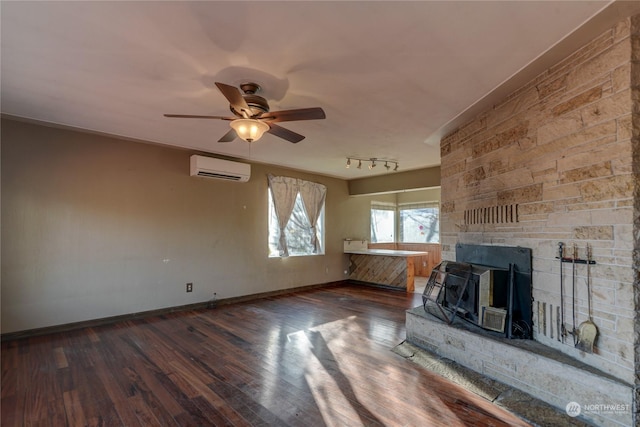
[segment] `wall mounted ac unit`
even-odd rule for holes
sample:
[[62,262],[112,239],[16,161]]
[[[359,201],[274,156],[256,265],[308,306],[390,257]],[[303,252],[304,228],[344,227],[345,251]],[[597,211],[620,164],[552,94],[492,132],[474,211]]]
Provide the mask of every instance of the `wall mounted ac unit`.
[[236,162],[209,157],[195,155],[190,156],[190,175],[211,178],[242,182],[247,182],[250,177],[250,164]]

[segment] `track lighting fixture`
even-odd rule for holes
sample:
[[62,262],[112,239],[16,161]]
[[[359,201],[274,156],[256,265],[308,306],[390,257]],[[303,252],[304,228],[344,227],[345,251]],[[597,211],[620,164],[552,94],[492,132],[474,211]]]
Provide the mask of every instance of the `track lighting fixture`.
[[367,158],[351,157],[347,157],[346,168],[349,168],[351,164],[351,160],[358,160],[357,170],[362,168],[362,162],[370,162],[367,169],[371,170],[377,166],[377,162],[384,163],[384,166],[387,171],[390,171],[392,166],[394,167],[393,171],[398,171],[399,167],[398,161],[394,160],[377,158]]

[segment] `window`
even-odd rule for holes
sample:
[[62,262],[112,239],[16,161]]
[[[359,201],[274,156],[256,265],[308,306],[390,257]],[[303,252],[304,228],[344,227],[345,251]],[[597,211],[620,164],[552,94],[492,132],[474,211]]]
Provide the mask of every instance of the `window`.
[[[269,219],[268,223],[269,233],[268,237],[269,257],[279,257],[313,255],[324,254],[324,206],[326,191],[326,187],[320,184],[288,177],[276,177],[269,174],[269,189],[268,193]],[[286,224],[281,232],[281,224]],[[282,212],[282,219],[278,216]]]
[[371,243],[396,242],[396,230],[399,237],[398,241],[404,243],[439,243],[439,203],[417,203],[397,205],[390,203],[372,202],[371,209]]
[[396,210],[395,205],[376,202],[371,205],[371,243],[394,242],[395,240],[395,216]]
[[439,243],[439,206],[434,203],[431,204],[423,203],[419,204],[403,205],[399,206],[399,226],[400,242],[409,243]]

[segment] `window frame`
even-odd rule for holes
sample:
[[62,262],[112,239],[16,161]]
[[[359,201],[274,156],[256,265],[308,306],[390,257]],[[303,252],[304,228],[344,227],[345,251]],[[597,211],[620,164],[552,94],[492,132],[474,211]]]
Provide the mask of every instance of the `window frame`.
[[[397,207],[395,203],[382,202],[372,201],[369,214],[370,226],[370,239],[371,243],[391,243],[395,242],[398,230],[397,229]],[[385,211],[389,211],[393,213],[393,225],[392,227],[393,235],[391,240],[386,240],[382,241],[373,239],[374,224],[373,215],[373,210]]]
[[[372,201],[369,214],[370,226],[370,239],[371,243],[440,243],[441,238],[440,233],[440,201],[410,202],[401,204],[386,202]],[[404,241],[404,235],[402,217],[402,210],[421,209],[425,208],[434,208],[437,210],[436,215],[438,241],[434,242]],[[373,210],[390,210],[394,212],[394,236],[392,241],[374,241],[373,236]]]
[[[417,203],[404,203],[397,206],[398,215],[397,216],[398,220],[397,222],[399,243],[440,243],[440,206],[439,202],[419,202]],[[404,240],[405,238],[404,224],[402,215],[402,211],[417,210],[419,209],[435,209],[435,221],[438,239],[434,242],[410,241]]]
[[[288,245],[292,235],[299,234],[299,230],[286,234],[287,238],[288,254],[287,256],[280,255],[277,243],[279,239],[280,233],[279,225],[275,213],[275,207],[271,188],[267,186],[267,198],[268,222],[267,226],[268,238],[268,258],[278,258],[325,255],[325,220],[326,198],[323,202],[316,226],[316,236],[319,242],[320,250],[314,253],[309,240],[308,245],[308,251],[301,253],[296,250],[297,246]],[[310,222],[306,210],[302,201],[302,195],[298,192],[292,214],[287,224],[287,228],[295,226],[296,218],[302,215],[306,221],[306,225],[310,230]],[[306,233],[306,237],[310,237],[310,233]]]

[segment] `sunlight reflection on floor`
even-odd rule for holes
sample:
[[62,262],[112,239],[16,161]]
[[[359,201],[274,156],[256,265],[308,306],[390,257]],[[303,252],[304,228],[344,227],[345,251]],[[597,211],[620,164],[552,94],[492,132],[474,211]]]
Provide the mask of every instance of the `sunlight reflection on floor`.
[[[305,331],[298,331],[287,335],[289,342],[301,351],[308,350],[305,366],[305,378],[324,421],[327,426],[361,426],[375,424],[390,425],[398,420],[394,418],[393,409],[383,409],[372,396],[371,389],[378,388],[393,392],[388,386],[387,378],[395,378],[404,376],[396,367],[389,365],[381,366],[368,366],[366,357],[362,357],[362,353],[367,351],[370,343],[356,337],[367,336],[356,321],[356,315],[347,318],[317,326]],[[456,414],[442,402],[436,403],[438,419],[458,420]],[[345,351],[345,342],[353,343],[351,350]],[[403,390],[394,390],[399,394]]]
[[[497,426],[527,425],[508,414],[494,415],[492,404],[439,377],[420,371],[411,363],[398,363],[399,356],[390,350],[404,339],[404,330],[398,323],[384,317],[372,316],[355,303],[353,315],[330,321],[323,312],[311,322],[298,323],[295,328],[285,324],[268,334],[264,349],[267,369],[261,385],[261,404],[284,422],[307,415],[316,416],[315,423],[330,426],[348,426],[383,425],[393,426],[416,425],[446,425],[450,427],[464,426],[479,420],[489,420]],[[313,410],[300,410],[301,404],[294,401],[306,394],[305,401],[313,400]],[[291,405],[282,401],[282,393],[291,395]],[[285,392],[277,379],[281,376],[285,377]],[[424,286],[428,278],[418,278],[417,285]],[[413,390],[414,394],[408,395],[406,390]]]

